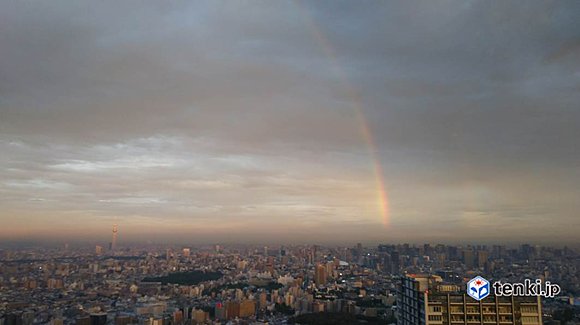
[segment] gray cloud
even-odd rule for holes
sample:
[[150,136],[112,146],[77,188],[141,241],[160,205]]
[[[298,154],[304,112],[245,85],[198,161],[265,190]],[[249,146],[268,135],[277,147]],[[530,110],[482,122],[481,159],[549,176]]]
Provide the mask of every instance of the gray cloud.
[[[494,235],[509,240],[524,220],[527,228],[522,240],[544,235],[545,228],[564,240],[575,241],[579,193],[580,83],[580,5],[574,1],[530,1],[519,4],[501,1],[309,2],[268,2],[264,1],[175,3],[142,2],[22,2],[0,3],[0,219],[17,230],[5,235],[27,237],[58,234],[57,226],[80,235],[86,225],[107,230],[113,221],[127,225],[135,239],[139,232],[194,232],[202,238],[226,238],[233,230],[248,234],[242,240],[263,231],[282,236],[279,229],[289,229],[287,240],[309,240],[320,236],[330,241],[336,233],[354,241],[362,235],[378,242],[412,231],[417,240],[446,238],[485,240],[493,237],[471,238],[460,233],[478,226],[504,227]],[[382,228],[371,151],[377,151],[390,196],[391,226]],[[360,106],[371,128],[376,148],[368,147],[355,107]],[[431,229],[415,230],[428,221]]]

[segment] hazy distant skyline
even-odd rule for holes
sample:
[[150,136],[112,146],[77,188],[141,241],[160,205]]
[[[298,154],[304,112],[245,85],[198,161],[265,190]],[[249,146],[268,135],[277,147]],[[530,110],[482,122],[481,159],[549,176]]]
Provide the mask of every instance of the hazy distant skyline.
[[[580,2],[574,1],[351,1],[206,1],[184,2],[124,1],[0,1],[0,240],[106,240],[113,223],[119,224],[121,246],[123,240],[226,242],[441,241],[501,241],[578,242],[580,199]],[[380,200],[383,182],[388,200],[388,224]]]

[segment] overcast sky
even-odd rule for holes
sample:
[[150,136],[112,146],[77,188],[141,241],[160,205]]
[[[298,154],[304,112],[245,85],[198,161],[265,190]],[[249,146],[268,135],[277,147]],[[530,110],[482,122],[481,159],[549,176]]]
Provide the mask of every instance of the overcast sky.
[[[305,242],[486,241],[577,242],[580,220],[580,1],[158,1],[4,1],[0,3],[0,240],[108,240],[113,223],[119,224],[120,241],[138,240],[206,242],[259,241]],[[380,163],[389,201],[388,225],[383,224],[375,168]],[[376,145],[363,136],[366,123]]]

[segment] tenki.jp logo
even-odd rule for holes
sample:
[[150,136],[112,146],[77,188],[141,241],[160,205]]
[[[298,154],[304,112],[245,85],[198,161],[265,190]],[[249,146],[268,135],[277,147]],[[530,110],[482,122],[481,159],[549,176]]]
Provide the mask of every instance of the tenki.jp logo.
[[490,282],[485,279],[479,276],[478,276],[470,280],[467,284],[467,294],[478,301],[487,297],[490,293]]
[[[503,283],[499,281],[494,282],[492,286],[496,296],[540,296],[548,298],[552,298],[559,294],[561,290],[560,286],[547,281],[543,281],[540,279],[533,281],[529,279],[525,279],[524,283]],[[490,293],[490,282],[482,277],[477,275],[476,277],[467,282],[467,294],[475,300],[479,301],[487,297]]]

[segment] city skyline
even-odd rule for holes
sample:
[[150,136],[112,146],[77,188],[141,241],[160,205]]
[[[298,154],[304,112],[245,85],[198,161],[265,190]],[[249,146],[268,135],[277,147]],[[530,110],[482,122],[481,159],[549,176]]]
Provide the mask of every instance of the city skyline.
[[[37,241],[111,241],[113,247],[137,241],[212,243],[250,242],[311,243],[355,242],[530,243],[578,244],[580,177],[579,169],[580,73],[580,2],[400,2],[359,4],[344,2],[263,2],[129,3],[52,1],[48,3],[0,2],[0,203],[0,242]],[[111,225],[119,225],[119,243],[111,237]]]
[[[252,245],[213,245],[198,247],[175,247],[148,245],[131,245],[115,251],[97,245],[92,249],[72,246],[0,249],[0,312],[0,321],[7,325],[20,324],[84,325],[97,323],[102,324],[176,325],[222,324],[226,321],[255,324],[360,324],[362,319],[367,324],[443,324],[466,323],[513,324],[557,324],[566,320],[578,320],[578,254],[574,249],[523,244],[515,247],[500,245],[457,246],[453,245],[411,245],[407,244],[368,246],[359,243],[351,246],[332,247],[317,245],[258,246]],[[473,280],[487,288],[492,282],[493,293],[480,291],[475,297],[472,292]],[[523,288],[535,278],[536,285],[543,281],[550,292]]]

